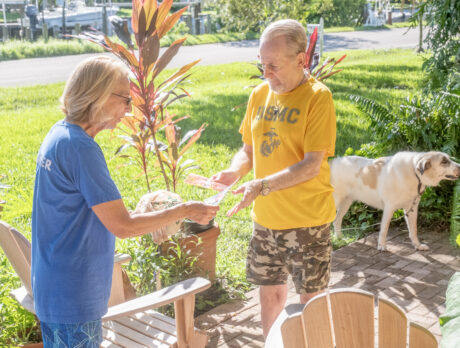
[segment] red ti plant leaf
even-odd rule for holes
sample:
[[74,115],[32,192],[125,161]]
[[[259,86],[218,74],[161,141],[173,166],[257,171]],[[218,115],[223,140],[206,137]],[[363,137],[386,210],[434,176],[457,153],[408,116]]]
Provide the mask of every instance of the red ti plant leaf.
[[138,36],[137,38],[138,28],[139,9],[139,2],[135,0],[133,0],[132,3],[132,16],[131,20],[133,32],[134,32],[136,37],[136,41],[138,42]]
[[333,75],[342,71],[342,69],[338,69],[340,70],[336,70],[325,75],[320,77],[318,80],[321,81],[326,79]]
[[173,1],[174,0],[163,0],[158,9],[159,13],[157,19],[157,27],[160,27],[163,23],[171,8]]
[[167,66],[172,59],[177,53],[179,49],[182,45],[186,38],[180,38],[182,39],[175,40],[161,56],[155,65],[152,78],[155,79],[162,70]]
[[159,130],[169,124],[175,124],[184,119],[190,118],[190,116],[183,116],[179,118],[177,118],[178,116],[174,114],[172,115],[165,111],[166,116],[165,117],[163,120],[160,120],[156,123],[155,128],[155,132]]
[[152,64],[157,60],[160,50],[160,42],[158,37],[155,32],[155,35],[147,37],[142,48],[141,54],[143,69],[144,67],[144,75],[149,75],[149,67],[153,66]]
[[158,13],[158,9],[156,9],[151,19],[147,21],[147,29],[146,36],[149,37],[156,31],[156,25]]
[[135,69],[139,68],[138,62],[135,56],[127,50],[124,46],[114,43],[106,36],[104,38],[106,44],[111,48],[112,52],[121,58],[131,67]]
[[148,1],[143,1],[142,5],[144,9],[146,17],[146,28],[149,28],[153,19],[156,15],[158,10],[157,2],[156,0],[152,1],[146,0]]
[[131,39],[131,35],[128,28],[127,22],[117,16],[110,16],[109,20],[118,38],[127,45],[129,49],[134,49],[133,43],[132,43]]
[[140,48],[143,44],[146,32],[146,19],[144,7],[141,7],[141,9],[139,15],[138,32],[137,43]]
[[321,74],[323,69],[333,61],[332,59],[328,58],[322,63],[321,67],[314,71],[314,76],[317,77]]
[[[204,124],[197,130],[189,131],[184,138],[188,140],[187,136],[191,137],[190,138],[187,143],[180,151],[179,156],[181,156],[200,138],[201,134],[204,130],[207,125],[205,124]],[[181,144],[185,142],[183,141],[182,141]],[[191,132],[191,133],[189,136],[188,134]]]
[[[168,83],[170,82],[174,82],[175,79],[181,76],[191,68],[195,65],[201,61],[201,59],[199,59],[186,65],[182,67],[176,72],[168,78],[161,83],[158,87],[160,90],[163,86],[165,87],[169,86]],[[191,75],[187,75],[187,77],[189,76]]]
[[335,65],[339,64],[341,61],[345,59],[347,55],[346,54],[344,55],[336,61]]
[[316,46],[318,31],[316,27],[314,30],[314,31],[310,37],[309,42],[309,44],[306,53],[305,66],[306,68],[310,69],[312,61],[313,55]]
[[161,25],[157,25],[159,38],[162,38],[177,22],[183,13],[184,12],[186,11],[187,7],[184,7],[166,18],[163,23],[160,22],[160,18],[158,18],[158,22]]

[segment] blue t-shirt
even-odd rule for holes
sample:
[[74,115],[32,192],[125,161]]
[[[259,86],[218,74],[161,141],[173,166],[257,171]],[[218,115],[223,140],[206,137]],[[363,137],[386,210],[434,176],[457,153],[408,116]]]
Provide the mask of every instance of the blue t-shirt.
[[90,207],[122,198],[110,176],[104,156],[98,144],[79,126],[60,120],[51,129],[45,138],[38,153],[33,203],[32,222],[32,285],[36,314],[41,321],[52,323],[77,323],[100,319],[107,312],[107,305],[110,294],[114,255],[115,237],[101,222]]

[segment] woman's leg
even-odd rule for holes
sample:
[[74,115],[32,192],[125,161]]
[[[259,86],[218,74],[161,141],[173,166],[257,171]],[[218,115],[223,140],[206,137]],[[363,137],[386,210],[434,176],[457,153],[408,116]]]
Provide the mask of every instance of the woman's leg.
[[41,322],[41,326],[44,348],[99,348],[102,341],[102,329],[101,320],[95,320],[82,323],[69,324],[55,323],[49,323]]

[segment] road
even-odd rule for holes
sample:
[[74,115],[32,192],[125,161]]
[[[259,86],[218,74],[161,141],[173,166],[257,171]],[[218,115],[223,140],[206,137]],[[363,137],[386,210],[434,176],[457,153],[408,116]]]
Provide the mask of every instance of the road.
[[[78,55],[43,58],[37,58],[0,62],[0,87],[22,86],[60,82],[65,81],[76,65],[84,59],[95,54]],[[394,29],[333,33],[324,35],[324,52],[353,49],[378,49],[401,48],[416,48],[419,40],[417,29],[398,28]],[[257,60],[258,40],[191,46],[184,46],[167,67],[172,68],[180,67],[196,59],[202,59],[199,64],[204,65],[222,64],[240,61],[248,62]]]

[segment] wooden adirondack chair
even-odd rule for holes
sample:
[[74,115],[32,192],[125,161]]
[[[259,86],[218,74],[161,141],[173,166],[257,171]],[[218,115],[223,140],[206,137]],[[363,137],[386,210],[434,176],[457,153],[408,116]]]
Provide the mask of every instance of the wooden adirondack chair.
[[[288,305],[279,316],[272,327],[266,341],[265,348],[357,348],[374,348],[378,342],[378,348],[438,348],[437,340],[428,330],[414,323],[409,323],[405,314],[401,308],[392,302],[384,299],[378,299],[378,316],[374,317],[374,295],[366,291],[349,288],[340,288],[316,296],[306,304],[298,304]],[[375,342],[376,329],[379,335]]]
[[[199,277],[186,280],[147,295],[127,301],[120,264],[129,260],[129,255],[122,255],[115,258],[112,287],[108,313],[102,318],[104,340],[101,347],[127,347],[131,348],[144,347],[181,347],[200,348],[205,347],[207,340],[206,334],[194,328],[194,316],[195,294],[205,290],[211,286],[209,280]],[[31,244],[22,234],[4,222],[0,220],[0,245],[22,282],[22,287],[12,291],[11,295],[25,308],[35,314],[30,278],[31,270]],[[153,309],[174,302],[175,320],[153,310]]]

